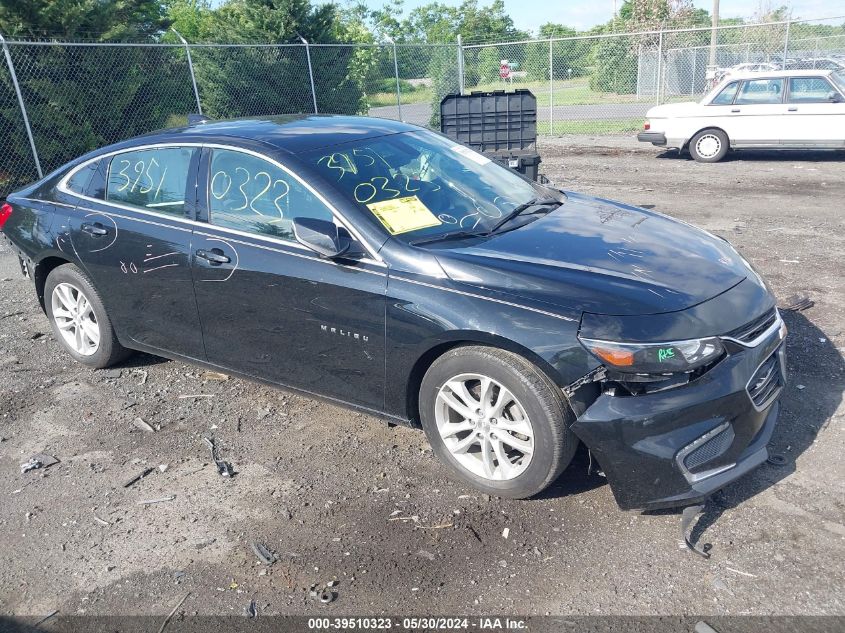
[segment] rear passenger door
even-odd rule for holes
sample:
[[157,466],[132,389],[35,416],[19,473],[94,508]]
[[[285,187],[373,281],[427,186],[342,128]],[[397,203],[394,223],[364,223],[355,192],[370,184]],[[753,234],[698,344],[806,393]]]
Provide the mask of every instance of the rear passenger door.
[[784,144],[797,146],[818,146],[845,147],[845,99],[825,77],[793,77],[788,79],[788,90],[785,108],[785,117],[790,123],[785,127]]
[[154,351],[159,350],[201,360],[205,357],[190,268],[192,229],[196,195],[196,174],[200,151],[198,147],[169,146],[127,150],[100,159],[83,196],[78,196],[78,204],[70,214],[69,229],[72,246],[102,298],[117,332],[124,342]]

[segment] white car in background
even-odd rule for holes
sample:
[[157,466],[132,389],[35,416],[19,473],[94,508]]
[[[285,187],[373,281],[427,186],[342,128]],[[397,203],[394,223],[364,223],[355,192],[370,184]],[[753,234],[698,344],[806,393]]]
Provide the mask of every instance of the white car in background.
[[643,131],[638,134],[638,141],[688,151],[696,161],[716,162],[722,159],[730,149],[755,148],[780,149],[845,149],[845,71],[813,70],[754,72],[730,75],[700,101],[660,105],[649,110]]

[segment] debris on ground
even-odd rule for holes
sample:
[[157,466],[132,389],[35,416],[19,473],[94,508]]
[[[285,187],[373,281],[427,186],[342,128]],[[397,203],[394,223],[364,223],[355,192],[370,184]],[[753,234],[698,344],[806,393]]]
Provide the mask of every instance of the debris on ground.
[[231,478],[236,474],[232,466],[229,462],[220,459],[214,438],[204,437],[205,443],[209,446],[213,460],[217,468],[218,472],[221,476]]
[[507,527],[505,527],[502,533],[502,537],[507,540],[509,536],[509,528]]
[[311,598],[317,599],[324,604],[328,604],[337,599],[338,595],[333,589],[339,584],[337,580],[331,580],[324,584],[316,583],[312,584],[309,589],[309,594]]
[[267,565],[272,565],[278,558],[266,547],[262,544],[254,541],[251,545],[253,551],[260,561]]
[[155,429],[151,425],[145,421],[140,417],[136,417],[133,421],[133,426],[145,432],[154,433]]
[[124,488],[128,488],[144,478],[153,472],[156,468],[150,467],[143,470],[142,472],[126,482],[123,486]]
[[799,293],[790,296],[783,301],[779,307],[784,310],[795,311],[802,311],[811,307],[814,305],[814,301],[809,298],[805,293]]
[[36,454],[26,461],[20,464],[21,474],[23,474],[36,469],[45,469],[60,462],[58,459],[52,456],[45,454]]
[[767,459],[767,463],[777,466],[782,466],[786,464],[787,460],[783,455],[777,454],[771,454]]
[[212,398],[216,394],[184,394],[177,397],[180,399],[185,399],[206,398]]
[[33,625],[33,629],[38,629],[38,627],[59,613],[59,609],[56,609],[38,621]]
[[147,381],[148,377],[148,372],[144,370],[135,369],[130,373],[134,374],[137,374],[141,376],[141,380],[139,384],[140,385],[145,385]]
[[229,380],[229,376],[223,373],[212,371],[205,371],[201,376],[201,380],[221,381],[220,382]]
[[420,550],[417,552],[417,556],[424,558],[430,561],[434,561],[436,556],[432,553],[428,552],[424,550]]
[[245,609],[245,615],[250,619],[254,619],[258,617],[259,613],[257,604],[255,600],[256,599],[252,599]]
[[190,595],[190,592],[187,592],[182,598],[175,606],[165,619],[162,624],[157,633],[162,633],[166,627],[169,622],[181,606]]
[[148,505],[161,503],[175,500],[175,495],[171,495],[169,496],[146,500],[144,500],[137,502],[137,505]]

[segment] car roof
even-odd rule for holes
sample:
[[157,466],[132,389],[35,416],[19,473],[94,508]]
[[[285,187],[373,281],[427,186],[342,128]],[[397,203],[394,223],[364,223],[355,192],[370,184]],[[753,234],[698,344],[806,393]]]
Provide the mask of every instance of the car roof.
[[339,144],[421,129],[415,126],[398,121],[373,117],[334,115],[285,115],[268,117],[214,121],[154,132],[134,139],[145,143],[176,142],[187,139],[211,142],[218,140],[230,142],[234,139],[258,141],[290,153],[299,153]]
[[807,69],[799,70],[794,70],[751,71],[740,72],[734,73],[729,76],[730,81],[749,79],[759,79],[789,77],[811,77],[826,76],[831,74],[832,70],[816,69]]

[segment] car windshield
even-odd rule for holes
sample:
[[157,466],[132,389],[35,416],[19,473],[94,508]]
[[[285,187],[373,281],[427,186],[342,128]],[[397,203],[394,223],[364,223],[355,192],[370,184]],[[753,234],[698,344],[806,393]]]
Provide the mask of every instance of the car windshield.
[[830,78],[841,92],[845,93],[845,70],[840,70],[830,74]]
[[309,153],[308,158],[328,180],[335,183],[341,190],[374,215],[391,234],[413,242],[469,233],[483,233],[495,228],[510,214],[522,207],[530,208],[533,200],[565,199],[562,193],[527,181],[486,157],[447,138],[431,132],[420,131],[395,134],[342,145]]

